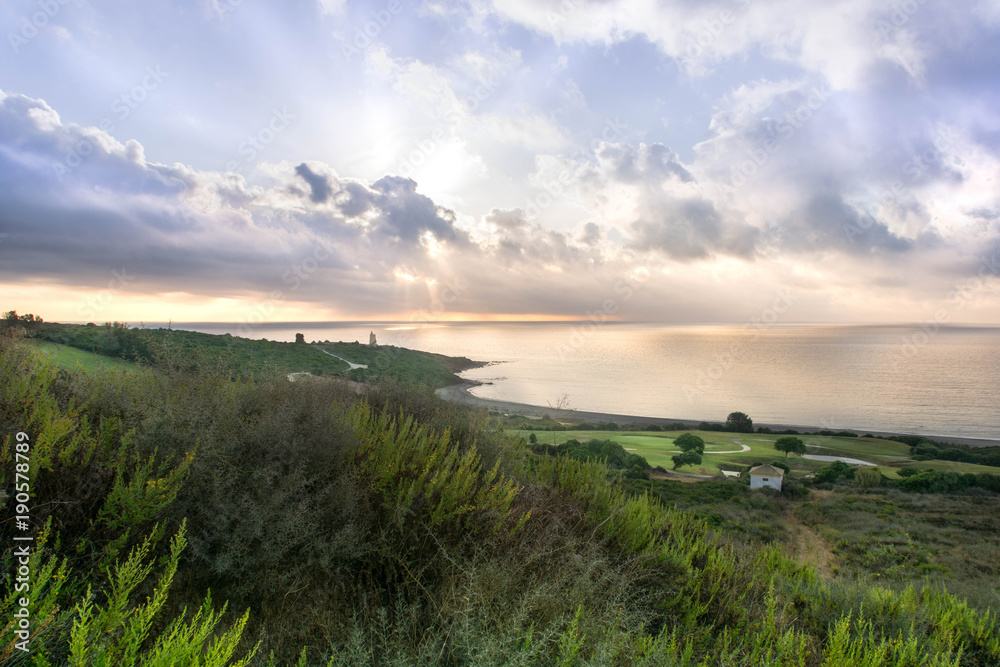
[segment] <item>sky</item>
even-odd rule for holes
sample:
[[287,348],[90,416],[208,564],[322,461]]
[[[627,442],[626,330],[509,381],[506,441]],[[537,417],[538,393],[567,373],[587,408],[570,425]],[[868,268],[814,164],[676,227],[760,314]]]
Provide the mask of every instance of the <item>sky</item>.
[[682,323],[868,322],[1000,324],[1000,1],[751,0],[687,1],[482,0],[443,2],[411,0],[199,0],[147,3],[71,0],[12,0],[0,6],[0,306],[60,321],[600,320]]

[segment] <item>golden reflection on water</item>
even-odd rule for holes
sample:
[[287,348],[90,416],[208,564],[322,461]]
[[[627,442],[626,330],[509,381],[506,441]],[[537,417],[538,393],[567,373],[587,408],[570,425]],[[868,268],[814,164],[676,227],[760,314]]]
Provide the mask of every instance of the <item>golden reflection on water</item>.
[[368,331],[375,330],[380,343],[503,363],[466,372],[466,378],[490,383],[473,390],[480,397],[547,406],[565,398],[574,409],[694,420],[723,418],[734,409],[749,413],[757,422],[816,425],[828,428],[863,428],[1000,438],[1000,329],[984,327],[946,327],[930,333],[909,326],[793,325],[761,326],[563,323],[476,323],[321,325],[268,325],[259,329],[262,337],[290,341],[299,330],[310,340],[367,340]]

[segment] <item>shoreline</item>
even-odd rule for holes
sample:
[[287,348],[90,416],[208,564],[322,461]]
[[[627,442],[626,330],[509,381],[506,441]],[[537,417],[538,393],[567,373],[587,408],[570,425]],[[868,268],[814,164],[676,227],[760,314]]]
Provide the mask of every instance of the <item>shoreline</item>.
[[[547,414],[554,419],[593,423],[602,422],[614,422],[621,424],[663,425],[676,423],[695,424],[704,421],[710,423],[723,423],[718,420],[697,420],[661,417],[650,417],[578,410],[559,409],[494,399],[484,399],[471,394],[470,390],[484,383],[467,380],[437,389],[434,393],[444,400],[457,404],[531,417],[540,417]],[[954,444],[977,447],[1000,446],[1000,440],[959,436],[942,436],[905,433],[894,431],[843,428],[839,430],[855,433],[860,436],[867,434],[880,436],[918,435],[932,439],[945,444]],[[824,429],[818,426],[787,424],[758,423],[754,425],[779,430],[818,431]]]

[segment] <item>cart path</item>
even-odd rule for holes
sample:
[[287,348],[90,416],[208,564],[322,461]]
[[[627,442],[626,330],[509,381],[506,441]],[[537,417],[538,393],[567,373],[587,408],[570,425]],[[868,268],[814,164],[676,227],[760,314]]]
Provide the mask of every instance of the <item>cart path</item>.
[[[713,454],[722,454],[745,453],[751,451],[751,447],[736,439],[731,440],[742,448],[738,450],[705,451],[704,455]],[[666,453],[678,453],[682,450],[666,450]],[[626,446],[625,451],[637,451],[637,448],[627,448]]]

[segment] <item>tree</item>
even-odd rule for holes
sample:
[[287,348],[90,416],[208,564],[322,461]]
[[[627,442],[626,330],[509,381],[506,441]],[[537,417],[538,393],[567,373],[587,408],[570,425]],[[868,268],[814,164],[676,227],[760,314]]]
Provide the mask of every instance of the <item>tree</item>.
[[700,465],[702,461],[701,455],[694,451],[685,451],[672,457],[674,471],[680,466],[685,465]]
[[880,486],[883,477],[877,467],[871,466],[860,466],[855,472],[854,481],[854,485],[863,489],[868,489],[875,486]]
[[[704,440],[700,437],[690,433],[685,433],[674,439],[674,443],[681,451],[686,453],[690,452],[694,452],[699,455],[703,454],[705,445]],[[700,458],[698,462],[700,463]]]
[[789,452],[801,455],[806,454],[806,445],[799,437],[787,436],[779,438],[775,443],[774,448],[778,451],[786,452],[785,453],[786,458]]
[[726,430],[739,433],[753,433],[753,421],[748,415],[742,412],[731,412],[726,419]]
[[529,443],[534,444],[538,443],[537,442],[537,436],[535,433],[531,433],[528,439]]

